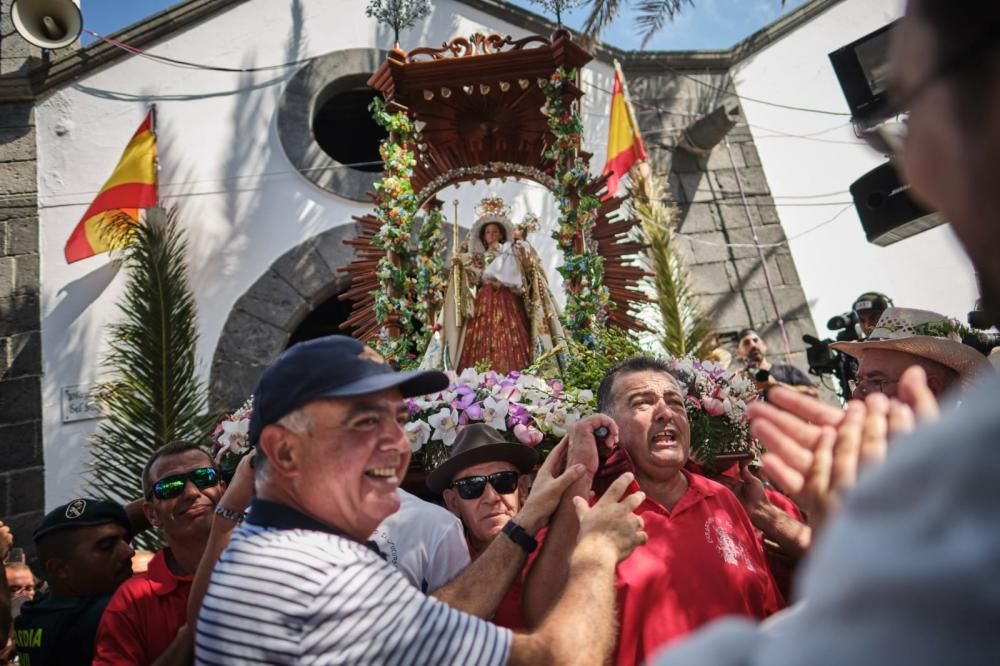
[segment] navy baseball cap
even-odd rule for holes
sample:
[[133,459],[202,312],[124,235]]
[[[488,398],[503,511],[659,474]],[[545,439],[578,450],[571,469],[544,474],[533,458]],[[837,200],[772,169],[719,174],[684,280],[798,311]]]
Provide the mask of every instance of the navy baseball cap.
[[389,388],[398,387],[403,397],[413,397],[441,391],[448,387],[450,380],[445,373],[437,371],[419,371],[397,372],[388,365],[373,359],[362,342],[347,336],[333,335],[297,343],[286,350],[265,370],[254,393],[252,413],[249,428],[249,441],[256,446],[263,428],[308,403],[316,399],[351,397],[379,392]]
[[37,528],[33,531],[33,538],[36,542],[43,536],[61,530],[100,525],[115,522],[123,526],[131,536],[132,528],[124,508],[119,504],[114,502],[89,498],[79,498],[58,507],[46,514]]

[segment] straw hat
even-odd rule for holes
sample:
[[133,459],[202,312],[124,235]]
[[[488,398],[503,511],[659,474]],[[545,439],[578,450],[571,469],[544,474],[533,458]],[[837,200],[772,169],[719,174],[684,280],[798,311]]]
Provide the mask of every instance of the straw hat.
[[956,371],[964,386],[976,376],[991,368],[985,356],[973,348],[961,342],[963,327],[958,321],[930,311],[905,308],[889,308],[884,311],[874,329],[866,340],[858,342],[842,342],[831,344],[833,348],[860,360],[866,350],[886,350],[903,352],[934,361]]

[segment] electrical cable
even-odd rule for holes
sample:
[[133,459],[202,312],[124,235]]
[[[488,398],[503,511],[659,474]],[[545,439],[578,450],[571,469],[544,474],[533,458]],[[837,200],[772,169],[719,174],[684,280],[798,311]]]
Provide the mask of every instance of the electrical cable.
[[129,53],[169,65],[189,69],[197,69],[230,73],[247,73],[285,69],[311,62],[315,57],[306,58],[275,65],[245,68],[233,68],[201,64],[152,54],[128,44],[99,34],[84,27],[83,31],[103,41]]

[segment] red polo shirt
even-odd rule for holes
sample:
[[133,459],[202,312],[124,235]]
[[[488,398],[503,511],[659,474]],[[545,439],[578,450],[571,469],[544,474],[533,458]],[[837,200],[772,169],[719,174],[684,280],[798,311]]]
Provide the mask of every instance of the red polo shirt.
[[134,576],[119,587],[112,597],[101,619],[95,642],[94,666],[115,665],[137,665],[150,664],[166,650],[186,621],[186,612],[192,576],[178,577],[171,573],[166,561],[165,549],[160,549],[149,563],[147,573]]
[[[671,511],[647,497],[634,513],[642,517],[649,540],[617,566],[616,579],[620,632],[615,661],[621,666],[641,664],[666,644],[691,632],[715,618],[726,615],[739,615],[762,619],[782,608],[785,604],[770,574],[754,529],[738,499],[722,485],[698,475],[682,471],[690,483],[687,490]],[[639,490],[634,481],[630,493]]]
[[[524,618],[521,608],[521,595],[522,581],[531,560],[516,576],[499,604],[491,621],[496,625],[514,630],[525,630],[529,628]],[[470,542],[468,546],[471,559],[476,559],[480,553],[475,552]]]

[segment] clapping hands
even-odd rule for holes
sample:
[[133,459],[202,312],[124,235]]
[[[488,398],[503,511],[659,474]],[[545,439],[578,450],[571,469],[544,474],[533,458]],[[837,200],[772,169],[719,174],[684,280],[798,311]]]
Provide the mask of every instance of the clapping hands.
[[882,394],[870,394],[864,402],[851,400],[843,411],[814,399],[782,388],[772,389],[768,395],[769,403],[756,403],[750,406],[751,431],[768,449],[763,458],[764,470],[770,480],[790,495],[807,513],[813,529],[819,529],[836,513],[844,494],[856,484],[859,472],[864,468],[879,463],[885,457],[889,441],[912,430],[916,423],[936,420],[938,416],[937,401],[927,385],[927,376],[921,367],[913,366],[900,377],[898,398],[889,398]]

